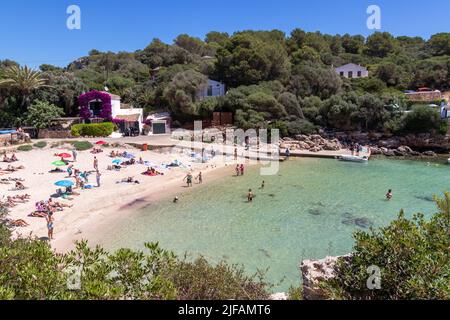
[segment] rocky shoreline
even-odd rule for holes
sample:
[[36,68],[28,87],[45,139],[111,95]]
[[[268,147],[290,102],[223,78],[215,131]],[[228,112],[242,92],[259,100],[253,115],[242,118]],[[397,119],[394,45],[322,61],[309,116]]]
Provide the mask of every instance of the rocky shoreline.
[[335,134],[331,135],[321,134],[314,135],[298,135],[293,138],[285,138],[281,139],[280,146],[281,149],[289,149],[292,151],[301,151],[303,150],[315,153],[322,151],[338,151],[344,149],[348,149],[351,143],[357,143],[361,145],[369,147],[372,155],[382,155],[388,157],[403,157],[436,158],[440,154],[445,154],[450,152],[450,141],[447,137],[436,138],[429,135],[424,135],[400,137],[391,137],[384,140],[382,135],[357,134],[357,136],[351,135],[341,135]]

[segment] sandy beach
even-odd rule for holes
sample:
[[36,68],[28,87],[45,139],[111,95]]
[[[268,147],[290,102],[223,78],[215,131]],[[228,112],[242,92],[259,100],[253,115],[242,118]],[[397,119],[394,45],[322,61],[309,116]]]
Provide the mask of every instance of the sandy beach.
[[[142,159],[158,166],[171,163],[175,158],[185,166],[160,171],[165,174],[153,177],[141,175],[148,167],[140,164],[125,167],[120,171],[111,171],[106,169],[112,164],[112,159],[109,155],[113,148],[103,148],[104,152],[97,154],[93,154],[89,151],[78,152],[77,162],[71,163],[78,169],[82,171],[93,171],[94,155],[98,159],[101,175],[101,187],[96,187],[96,177],[94,172],[89,176],[89,183],[95,186],[93,189],[87,190],[74,189],[81,195],[72,196],[73,200],[67,200],[59,198],[53,200],[73,206],[55,214],[55,224],[54,239],[51,243],[53,248],[60,252],[73,249],[75,241],[99,236],[106,228],[101,227],[112,224],[118,217],[163,198],[179,196],[181,201],[183,192],[187,190],[186,183],[182,180],[190,170],[195,178],[202,171],[204,183],[235,173],[231,163],[226,163],[222,157],[217,157],[206,163],[195,163],[183,150],[159,152],[148,151],[144,152],[134,148],[122,149],[113,149],[121,152],[125,150]],[[55,194],[58,187],[54,185],[56,181],[65,180],[70,180],[66,171],[62,173],[49,173],[54,167],[51,163],[59,158],[54,155],[65,152],[71,153],[70,147],[65,145],[57,148],[34,149],[29,152],[15,153],[19,161],[11,164],[15,166],[24,166],[25,168],[10,174],[1,174],[0,179],[22,178],[27,189],[20,191],[13,191],[14,183],[0,184],[0,198],[2,202],[9,196],[29,194],[31,199],[26,203],[21,203],[10,209],[9,219],[17,220],[21,219],[27,222],[30,226],[14,229],[14,236],[31,236],[46,240],[47,234],[46,218],[29,217],[29,214],[35,211],[35,204],[39,201],[46,201]],[[138,180],[141,184],[116,183],[128,177]],[[8,164],[0,161],[0,168],[5,169]],[[194,179],[194,189],[199,183]],[[63,171],[68,167],[62,167]]]

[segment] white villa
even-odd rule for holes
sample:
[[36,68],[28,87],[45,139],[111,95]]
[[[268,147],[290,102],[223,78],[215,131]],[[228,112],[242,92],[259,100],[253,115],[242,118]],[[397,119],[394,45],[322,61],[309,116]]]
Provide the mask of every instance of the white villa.
[[337,68],[335,68],[336,73],[343,77],[352,79],[355,78],[365,78],[369,77],[369,73],[368,69],[360,65],[354,64],[355,63],[350,63]]
[[224,96],[226,93],[226,89],[224,84],[220,82],[208,79],[208,86],[202,90],[198,93],[200,101],[201,100],[209,97],[213,97]]
[[[120,124],[119,126],[122,134],[130,128],[140,131],[141,133],[144,125],[143,110],[144,109],[136,108],[130,105],[121,103],[121,97],[117,95],[104,91],[96,91],[94,90],[83,94],[79,96],[80,112],[80,116],[89,121],[93,118],[100,118],[108,116],[115,122]],[[109,111],[109,103],[110,103],[111,111],[110,115],[108,115]]]

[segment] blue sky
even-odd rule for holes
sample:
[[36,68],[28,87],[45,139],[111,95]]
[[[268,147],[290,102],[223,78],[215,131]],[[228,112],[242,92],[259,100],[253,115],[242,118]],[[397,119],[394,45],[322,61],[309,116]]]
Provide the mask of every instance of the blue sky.
[[[266,30],[279,29],[288,33],[293,29],[298,27],[308,31],[318,31],[331,34],[342,34],[346,33],[368,35],[374,31],[366,28],[366,8],[373,3],[380,6],[382,14],[382,30],[398,35],[420,36],[427,38],[434,33],[450,31],[450,0],[314,0],[221,0],[127,0],[1,0],[0,5],[0,59],[8,58],[35,67],[45,63],[64,66],[74,59],[85,55],[93,48],[103,51],[132,51],[143,48],[156,37],[170,44],[178,34],[184,33],[203,38],[206,33],[212,30],[232,33],[239,30],[252,29]],[[73,4],[80,6],[82,14],[82,30],[67,30],[66,25],[67,16],[66,8]]]

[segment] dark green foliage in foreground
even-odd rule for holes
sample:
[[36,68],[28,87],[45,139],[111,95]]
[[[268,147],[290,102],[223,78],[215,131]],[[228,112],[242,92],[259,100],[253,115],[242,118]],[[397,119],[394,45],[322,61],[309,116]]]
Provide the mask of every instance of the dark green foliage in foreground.
[[[247,277],[239,266],[231,266],[222,261],[214,266],[206,262],[203,257],[191,262],[179,259],[170,252],[160,249],[157,244],[147,244],[145,252],[122,249],[114,253],[108,253],[99,247],[89,248],[86,242],[79,243],[74,251],[64,255],[55,254],[46,242],[30,239],[10,240],[10,231],[0,224],[0,299],[53,300],[65,299],[78,300],[157,299],[208,299],[212,300],[223,299],[255,300],[268,298],[267,285],[258,277]],[[78,278],[73,276],[81,273],[76,270],[82,270],[81,275],[81,286],[73,286]],[[5,209],[0,208],[1,213],[6,214]]]
[[73,137],[108,137],[113,133],[116,128],[114,124],[109,122],[104,123],[86,124],[76,124],[71,127],[71,133]]
[[[429,221],[425,220],[422,214],[416,214],[412,220],[406,219],[402,211],[399,217],[388,226],[377,230],[373,230],[369,233],[359,232],[355,233],[356,244],[354,248],[353,258],[347,262],[341,261],[337,268],[337,277],[323,285],[329,292],[331,298],[340,299],[449,299],[450,295],[450,194],[445,192],[445,198],[436,200],[438,211]],[[371,266],[378,266],[381,270],[381,289],[375,290],[369,290],[366,284],[369,274],[366,269]]]

